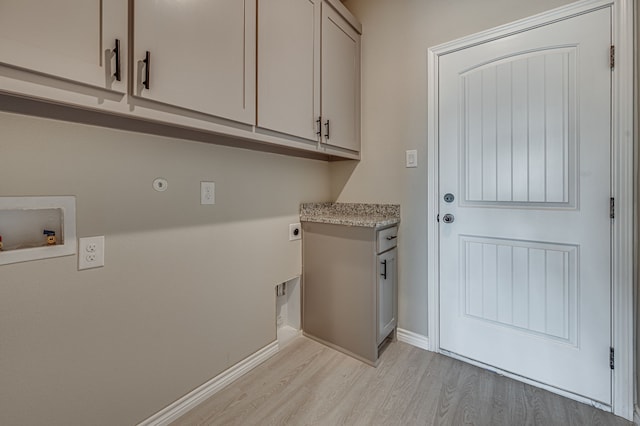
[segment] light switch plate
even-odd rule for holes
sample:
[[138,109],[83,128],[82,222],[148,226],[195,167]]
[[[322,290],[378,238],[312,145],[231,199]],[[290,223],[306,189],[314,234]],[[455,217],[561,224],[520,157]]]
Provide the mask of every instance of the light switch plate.
[[104,261],[105,245],[105,236],[97,236],[95,237],[79,238],[78,251],[78,270],[82,270],[94,268],[103,267],[105,263]]
[[406,167],[409,168],[415,168],[418,166],[417,151],[418,150],[407,150],[406,153]]

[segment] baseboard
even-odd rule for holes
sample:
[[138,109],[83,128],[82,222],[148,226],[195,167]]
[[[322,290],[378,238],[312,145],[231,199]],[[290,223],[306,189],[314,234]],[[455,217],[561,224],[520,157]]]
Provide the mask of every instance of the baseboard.
[[635,405],[634,410],[633,419],[633,423],[636,425],[640,425],[640,407],[637,405]]
[[277,353],[279,349],[278,342],[276,341],[268,345],[231,367],[212,379],[145,420],[138,424],[138,426],[163,426],[168,425],[192,409],[196,406],[248,372]]
[[397,340],[414,346],[425,350],[429,350],[429,341],[428,337],[406,330],[399,328],[397,330]]

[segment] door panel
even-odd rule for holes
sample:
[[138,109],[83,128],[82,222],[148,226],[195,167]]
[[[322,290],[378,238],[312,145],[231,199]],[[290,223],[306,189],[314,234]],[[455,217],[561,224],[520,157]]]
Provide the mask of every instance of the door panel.
[[124,79],[117,82],[113,76],[115,72],[115,58],[113,52],[116,38],[120,40],[121,52],[120,56],[122,76],[126,76],[127,16],[126,2],[104,2],[97,0],[60,0],[53,2],[33,0],[3,0],[0,4],[0,63],[93,86],[121,91],[125,91],[126,85]]
[[327,127],[323,128],[323,142],[329,145],[356,151],[360,151],[360,35],[328,4],[324,3],[322,9],[322,52],[321,69],[322,73],[321,98],[321,105],[322,119],[325,124],[329,119],[329,137],[327,137]]
[[529,241],[516,241],[501,239],[460,236],[461,252],[460,256],[461,272],[461,311],[464,315],[539,336],[565,342],[572,344],[576,344],[577,306],[577,258],[578,246],[563,244],[547,244]]
[[505,58],[473,69],[461,74],[463,119],[462,124],[463,193],[467,203],[479,202],[497,204],[517,202],[568,203],[570,198],[575,199],[575,188],[570,188],[570,182],[575,184],[575,129],[568,125],[575,114],[576,52],[574,48],[551,49]]
[[377,314],[378,318],[377,333],[377,344],[380,344],[389,334],[394,328],[396,324],[396,308],[397,304],[396,299],[397,273],[397,248],[395,248],[378,256],[378,288],[377,292],[378,304]]
[[[256,1],[242,0],[194,1],[184,2],[149,0],[136,0],[134,7],[134,54],[137,64],[136,95],[163,103],[249,124],[255,124],[255,87]],[[142,86],[144,67],[141,63],[146,51],[150,52],[149,90]]]
[[258,28],[258,126],[314,141],[318,140],[318,129],[316,121],[320,114],[320,0],[270,0],[258,2],[258,20],[260,24]]
[[[609,211],[610,183],[610,74],[608,55],[610,43],[610,9],[602,9],[444,55],[440,60],[439,111],[440,215],[451,214],[456,219],[451,223],[440,223],[440,328],[442,349],[605,404],[611,404],[611,373],[608,362],[610,339],[610,224]],[[457,195],[453,204],[443,201],[445,192]]]

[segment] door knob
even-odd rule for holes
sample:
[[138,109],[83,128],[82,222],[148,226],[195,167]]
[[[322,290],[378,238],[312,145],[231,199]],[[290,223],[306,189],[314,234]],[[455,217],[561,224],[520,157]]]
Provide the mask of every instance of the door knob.
[[443,217],[443,222],[446,223],[453,223],[455,219],[453,215],[451,214],[445,214]]

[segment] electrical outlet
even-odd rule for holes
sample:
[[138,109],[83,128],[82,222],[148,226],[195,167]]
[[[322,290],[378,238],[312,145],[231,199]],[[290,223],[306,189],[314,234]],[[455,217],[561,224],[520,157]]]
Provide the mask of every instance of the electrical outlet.
[[201,205],[211,205],[215,204],[215,182],[201,182]]
[[95,237],[80,238],[78,246],[79,247],[78,258],[78,270],[90,269],[104,266],[104,246],[105,240],[104,236],[99,236]]
[[301,233],[302,233],[301,229],[301,225],[300,223],[296,223],[294,224],[290,224],[289,227],[289,240],[292,241],[301,239]]

